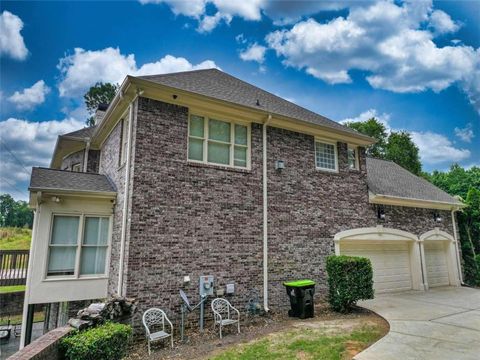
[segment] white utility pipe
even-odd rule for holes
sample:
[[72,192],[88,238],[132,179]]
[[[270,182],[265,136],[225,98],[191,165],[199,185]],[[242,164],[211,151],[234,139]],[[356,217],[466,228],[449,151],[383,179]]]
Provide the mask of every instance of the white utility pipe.
[[133,117],[134,113],[133,108],[136,97],[132,101],[130,105],[129,114],[129,122],[128,127],[126,159],[125,170],[125,182],[124,191],[123,212],[122,217],[121,240],[120,248],[119,265],[118,283],[117,292],[119,296],[123,296],[123,281],[124,263],[125,249],[126,235],[126,231],[128,220],[128,215],[129,187],[130,183],[131,151],[131,141],[133,125]]
[[83,172],[87,172],[88,157],[90,148],[90,141],[89,139],[85,141],[86,145],[84,153],[83,166]]
[[263,124],[263,130],[262,134],[263,138],[262,144],[263,148],[263,297],[264,309],[267,313],[269,311],[268,304],[268,206],[267,199],[268,201],[267,182],[267,126],[270,121],[272,117],[269,113],[268,117]]
[[463,284],[463,276],[461,267],[461,263],[459,251],[459,246],[457,234],[457,230],[455,212],[458,211],[458,207],[457,209],[452,209],[451,214],[452,218],[452,222],[454,234],[456,253],[457,270],[459,275],[460,283]]

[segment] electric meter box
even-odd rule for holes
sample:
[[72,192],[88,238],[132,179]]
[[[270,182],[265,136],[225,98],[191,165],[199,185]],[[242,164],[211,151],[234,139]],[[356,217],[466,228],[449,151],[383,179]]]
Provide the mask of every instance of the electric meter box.
[[206,276],[200,276],[199,287],[199,292],[202,297],[204,295],[209,296],[213,296],[214,292],[214,278],[211,274]]

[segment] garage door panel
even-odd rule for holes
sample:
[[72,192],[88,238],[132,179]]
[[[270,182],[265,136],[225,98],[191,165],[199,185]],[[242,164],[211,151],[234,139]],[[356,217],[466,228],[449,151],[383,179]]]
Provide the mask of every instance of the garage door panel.
[[356,242],[354,243],[345,243],[341,244],[340,249],[341,254],[353,256],[359,256],[369,258],[372,264],[373,270],[374,287],[377,293],[410,290],[412,286],[409,252],[408,244],[405,242],[383,243],[370,243]]
[[426,269],[427,271],[427,280],[430,287],[441,286],[445,286],[449,285],[448,269],[447,264],[446,253],[444,243],[440,241],[426,241],[424,244]]

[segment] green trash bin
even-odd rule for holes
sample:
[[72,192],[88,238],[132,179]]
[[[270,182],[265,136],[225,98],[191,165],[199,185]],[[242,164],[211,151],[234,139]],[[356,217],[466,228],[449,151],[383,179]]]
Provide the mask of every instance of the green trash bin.
[[297,317],[301,319],[310,318],[314,317],[314,304],[315,282],[311,280],[306,279],[304,280],[300,280],[285,282],[283,284],[286,288],[287,293],[290,299],[291,308],[288,313],[290,317]]

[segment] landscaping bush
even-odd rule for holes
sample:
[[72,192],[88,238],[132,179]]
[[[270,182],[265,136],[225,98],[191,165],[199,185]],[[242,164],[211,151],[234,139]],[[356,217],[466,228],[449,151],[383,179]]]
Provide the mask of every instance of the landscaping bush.
[[346,256],[328,256],[326,269],[328,274],[329,296],[329,303],[335,311],[345,313],[350,311],[352,307],[359,300],[372,299],[374,295],[373,284],[373,272],[370,260],[366,258]]
[[121,359],[126,353],[129,339],[132,333],[132,326],[116,323],[107,323],[103,325],[83,331],[75,331],[73,334],[66,337],[61,341],[61,347],[66,359],[75,360],[112,360]]

